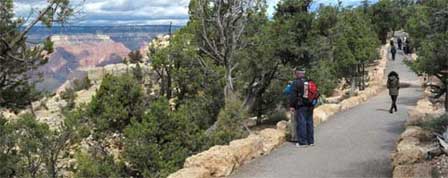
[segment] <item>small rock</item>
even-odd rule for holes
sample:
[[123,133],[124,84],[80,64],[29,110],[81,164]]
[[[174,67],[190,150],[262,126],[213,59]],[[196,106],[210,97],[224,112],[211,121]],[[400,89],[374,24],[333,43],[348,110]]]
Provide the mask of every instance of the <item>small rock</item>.
[[286,131],[288,127],[288,122],[286,121],[281,121],[277,123],[276,127],[277,129],[282,131]]

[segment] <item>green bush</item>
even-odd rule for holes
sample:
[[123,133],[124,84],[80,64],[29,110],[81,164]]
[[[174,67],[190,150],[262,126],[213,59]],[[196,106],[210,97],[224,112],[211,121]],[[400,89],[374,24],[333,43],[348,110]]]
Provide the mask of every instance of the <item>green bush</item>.
[[444,114],[446,115],[441,116],[441,117],[429,119],[420,123],[416,124],[419,126],[420,126],[425,129],[435,132],[442,133],[446,131],[447,130],[445,130],[448,125],[448,115]]
[[189,108],[181,109],[177,111],[171,111],[167,100],[162,98],[152,103],[149,109],[144,116],[141,122],[134,120],[130,126],[125,129],[125,150],[124,155],[128,162],[145,177],[165,177],[182,167],[185,158],[200,150],[203,136],[196,125],[190,120],[188,114]]
[[79,141],[78,132],[77,122],[67,120],[58,131],[51,130],[47,124],[38,122],[32,114],[25,114],[16,120],[10,121],[0,118],[0,177],[56,177],[60,176],[60,169],[59,165],[62,157],[66,154],[70,146]]
[[17,140],[14,135],[14,129],[8,121],[0,115],[0,177],[10,177],[15,176],[15,172],[17,171],[19,165],[18,164],[20,160],[20,158],[16,150],[14,150]]
[[115,76],[109,75],[105,76],[99,89],[88,106],[88,115],[95,127],[96,133],[121,131],[130,124],[132,119],[140,121],[144,110],[144,99],[143,90],[141,86],[133,76],[129,74],[125,74],[121,76]]
[[143,80],[144,79],[144,75],[143,70],[139,63],[137,63],[135,68],[134,66],[132,69],[132,73],[133,75],[136,79],[138,81],[141,83]]
[[322,60],[323,61],[319,61],[318,65],[311,70],[310,74],[310,78],[314,80],[318,86],[319,87],[319,91],[322,95],[329,96],[331,95],[334,90],[337,86],[339,82],[338,78],[336,76],[335,66],[330,61],[326,61]]
[[74,91],[86,90],[89,89],[92,85],[90,79],[89,80],[88,76],[86,76],[81,79],[77,79],[73,81],[73,87],[72,87]]
[[65,100],[67,103],[66,107],[63,109],[67,109],[70,110],[74,108],[75,108],[76,105],[75,100],[77,96],[77,94],[76,94],[74,89],[69,88],[67,89],[60,94],[61,99]]
[[404,60],[404,63],[414,72],[418,74],[422,73],[419,71],[418,70],[417,65],[413,62],[409,60]]
[[118,163],[120,164],[115,163],[112,156],[107,156],[103,158],[99,158],[93,155],[88,154],[84,153],[79,153],[76,157],[78,167],[75,173],[75,177],[104,177],[115,178],[126,177],[126,174],[124,172],[124,163]]
[[215,100],[212,99],[214,98],[204,96],[202,97],[197,97],[186,100],[180,107],[180,109],[186,112],[185,114],[189,117],[190,120],[202,130],[205,130],[209,128],[216,120],[216,118],[219,112],[219,110],[215,109],[219,106],[213,106],[216,105]]
[[242,107],[242,103],[239,99],[235,98],[231,98],[226,102],[226,106],[220,111],[216,125],[216,129],[212,133],[210,136],[210,140],[209,142],[210,146],[217,145],[222,145],[227,144],[231,141],[237,139],[242,138],[248,134],[244,131],[243,123],[244,119],[247,119],[249,115],[246,109]]

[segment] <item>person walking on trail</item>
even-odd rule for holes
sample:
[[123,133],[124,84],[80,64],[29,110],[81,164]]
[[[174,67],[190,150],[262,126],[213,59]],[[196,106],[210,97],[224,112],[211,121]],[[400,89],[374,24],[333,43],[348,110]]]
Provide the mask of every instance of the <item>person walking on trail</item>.
[[289,103],[290,111],[295,113],[296,126],[296,130],[298,143],[295,143],[297,147],[301,148],[309,146],[314,146],[314,134],[313,115],[313,111],[318,99],[319,95],[317,89],[317,85],[311,80],[306,80],[305,75],[305,69],[295,69],[294,73],[296,78],[296,79],[293,83],[292,90],[289,96]]
[[402,40],[399,36],[397,40],[398,48],[400,50],[402,50],[403,41]]
[[393,44],[391,47],[391,51],[390,51],[392,56],[392,60],[395,61],[397,49],[396,48]]
[[404,51],[406,55],[410,54],[412,52],[411,49],[411,43],[409,38],[408,37],[405,41],[405,50]]
[[396,104],[399,93],[400,85],[398,72],[397,74],[395,71],[391,71],[388,76],[387,87],[389,90],[389,95],[391,96],[392,102],[391,107],[389,111],[391,113],[399,111]]

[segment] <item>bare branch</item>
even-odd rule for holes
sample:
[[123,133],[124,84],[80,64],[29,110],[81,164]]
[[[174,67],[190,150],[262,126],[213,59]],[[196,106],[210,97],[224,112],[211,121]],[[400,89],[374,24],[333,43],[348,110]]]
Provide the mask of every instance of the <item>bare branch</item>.
[[51,1],[51,3],[45,8],[39,14],[22,32],[13,40],[12,41],[10,45],[11,47],[15,47],[19,41],[21,41],[25,36],[38,22],[42,20],[43,17],[51,10],[53,6],[56,2],[55,1]]

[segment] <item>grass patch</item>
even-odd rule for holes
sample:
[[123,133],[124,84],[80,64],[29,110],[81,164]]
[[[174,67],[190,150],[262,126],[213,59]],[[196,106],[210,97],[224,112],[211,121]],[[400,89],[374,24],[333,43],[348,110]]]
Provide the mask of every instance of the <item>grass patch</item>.
[[436,118],[435,118],[425,121],[422,122],[416,125],[421,127],[424,129],[439,133],[443,133],[448,125],[448,115],[446,114],[440,117]]
[[417,74],[420,74],[415,63],[415,62],[408,60],[403,60],[404,64],[406,64],[411,70]]

